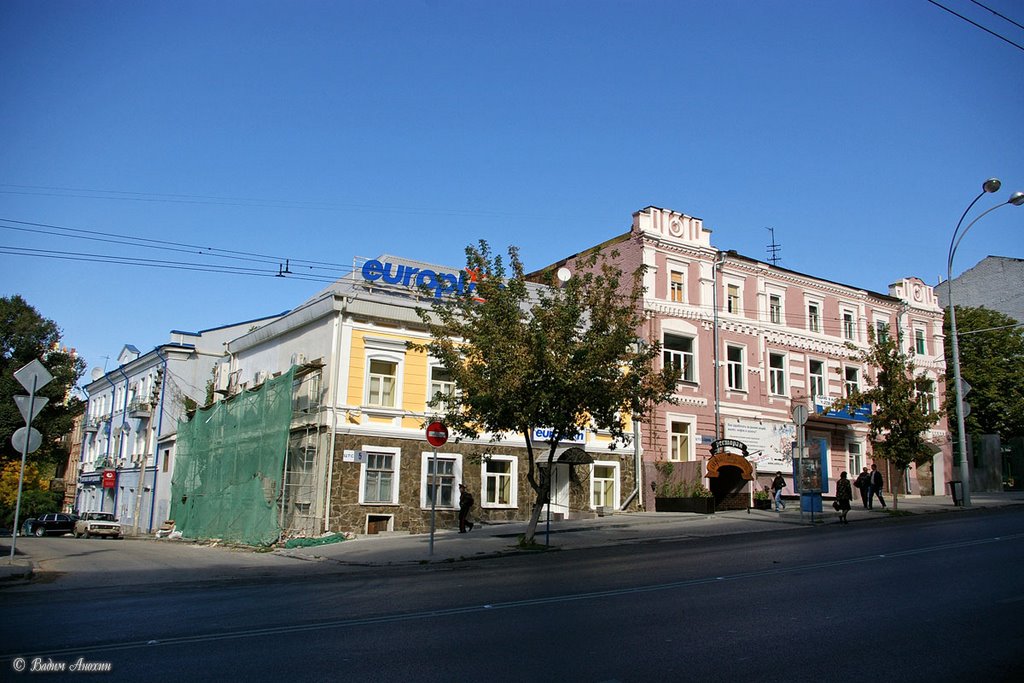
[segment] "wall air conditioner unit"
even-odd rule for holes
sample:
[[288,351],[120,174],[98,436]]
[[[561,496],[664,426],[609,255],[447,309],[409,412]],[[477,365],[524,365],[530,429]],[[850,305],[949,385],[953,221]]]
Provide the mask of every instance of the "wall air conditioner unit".
[[305,354],[300,352],[296,352],[291,355],[290,364],[292,366],[300,366],[306,364],[306,358]]
[[267,372],[260,370],[255,373],[254,376],[253,385],[254,387],[263,384],[267,379]]
[[229,364],[225,363],[217,365],[215,387],[216,392],[225,394],[229,392],[229,388],[232,374],[229,369]]
[[240,391],[240,382],[239,384],[240,371],[237,370],[229,374],[228,385],[227,389],[229,397],[236,394]]

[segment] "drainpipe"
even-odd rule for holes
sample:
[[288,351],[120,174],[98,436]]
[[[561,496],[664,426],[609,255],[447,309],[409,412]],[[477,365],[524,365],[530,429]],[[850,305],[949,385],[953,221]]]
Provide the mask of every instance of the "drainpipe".
[[[155,504],[157,488],[157,480],[159,472],[159,441],[161,434],[165,392],[168,381],[168,358],[162,354],[161,349],[155,348],[156,353],[163,363],[163,376],[161,381],[160,394],[157,408],[158,412],[156,432],[154,436],[153,451],[154,474],[151,492],[151,501],[149,521],[147,528],[147,533],[152,532],[152,524],[155,511]],[[141,467],[143,482],[138,503],[140,508],[142,503],[141,495],[144,491],[144,478],[146,462],[146,455],[144,452]],[[136,521],[141,515],[141,509],[136,514]],[[135,527],[138,528],[138,520]]]
[[713,290],[713,308],[714,368],[715,415],[715,439],[719,440],[721,427],[720,410],[720,372],[719,351],[718,286],[718,273],[726,255],[723,251],[718,251],[712,266]]
[[337,429],[338,400],[340,391],[339,382],[343,333],[343,321],[350,299],[343,296],[341,310],[336,318],[334,348],[330,364],[326,368],[332,389],[331,409],[331,430],[329,451],[327,455],[327,475],[324,490],[324,533],[329,532],[333,469]]

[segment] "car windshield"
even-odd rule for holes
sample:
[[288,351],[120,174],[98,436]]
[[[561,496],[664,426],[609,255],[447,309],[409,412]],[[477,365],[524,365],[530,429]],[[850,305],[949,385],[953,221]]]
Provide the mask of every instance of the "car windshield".
[[116,521],[113,513],[105,512],[95,512],[86,514],[86,519],[92,520],[103,521]]

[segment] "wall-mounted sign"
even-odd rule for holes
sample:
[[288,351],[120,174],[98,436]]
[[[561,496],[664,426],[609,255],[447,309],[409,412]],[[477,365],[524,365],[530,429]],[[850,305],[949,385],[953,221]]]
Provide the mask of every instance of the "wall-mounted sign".
[[366,456],[366,452],[361,450],[343,450],[343,462],[361,463],[365,463],[367,459]]
[[116,488],[117,482],[117,474],[115,470],[111,469],[105,469],[102,474],[102,487],[106,489],[109,488]]
[[726,438],[711,442],[710,448],[712,455],[716,455],[720,453],[735,452],[740,452],[745,458],[748,453],[747,445],[743,442],[736,439]]
[[747,445],[750,460],[760,472],[772,472],[789,470],[792,457],[792,443],[796,437],[796,427],[791,423],[748,420],[737,420],[725,423],[724,433],[727,438],[740,440]]
[[872,412],[870,404],[865,404],[854,409],[844,408],[836,410],[832,408],[833,400],[826,396],[816,396],[814,399],[815,412],[820,416],[857,422],[870,422]]
[[361,269],[361,276],[368,282],[378,282],[413,289],[424,287],[433,292],[436,299],[445,295],[471,293],[475,291],[477,284],[477,275],[467,271],[456,273],[439,272],[431,269],[422,269],[411,265],[382,262],[376,259],[370,259],[364,263]]
[[[545,427],[539,427],[534,429],[531,435],[532,439],[540,441],[549,441],[553,435],[553,429]],[[585,443],[585,430],[580,430],[575,435],[565,436],[560,440],[560,443]]]

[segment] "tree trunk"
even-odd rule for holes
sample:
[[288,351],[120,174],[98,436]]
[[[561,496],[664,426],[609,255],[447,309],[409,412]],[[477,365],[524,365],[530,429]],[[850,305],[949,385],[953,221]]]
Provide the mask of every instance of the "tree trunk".
[[550,502],[551,471],[554,453],[557,445],[557,441],[549,447],[547,475],[538,483],[533,474],[533,453],[529,435],[527,435],[527,445],[530,462],[530,470],[528,474],[528,480],[536,495],[536,501],[526,530],[523,539],[523,545],[533,544],[539,518],[544,505]]

